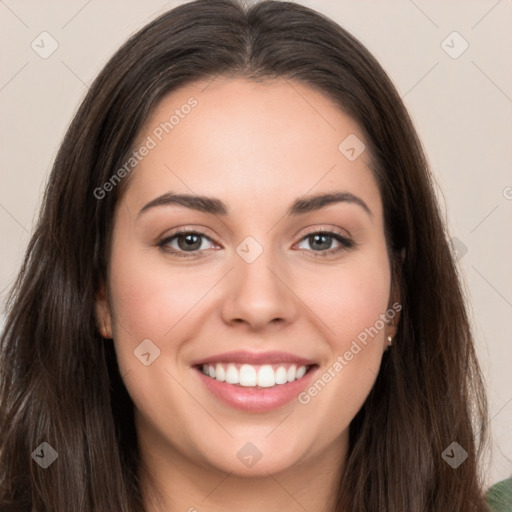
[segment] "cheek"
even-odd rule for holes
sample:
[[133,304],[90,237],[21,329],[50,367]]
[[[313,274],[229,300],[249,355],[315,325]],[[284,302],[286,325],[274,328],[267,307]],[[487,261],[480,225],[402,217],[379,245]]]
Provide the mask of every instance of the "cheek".
[[387,253],[384,249],[360,256],[351,260],[347,259],[346,264],[316,272],[309,286],[303,285],[303,294],[308,297],[307,304],[320,320],[317,324],[322,331],[330,349],[314,382],[302,397],[301,403],[305,404],[314,403],[320,417],[330,417],[333,421],[333,435],[340,428],[345,428],[363,404],[375,381],[382,357],[386,323],[380,317],[385,314],[388,306],[391,277]]
[[118,249],[112,255],[112,264],[110,276],[110,286],[112,294],[111,303],[114,320],[114,337],[120,363],[132,364],[129,358],[135,348],[145,339],[150,339],[163,350],[175,339],[196,311],[200,309],[201,301],[218,279],[215,269],[210,268],[208,272],[204,269],[178,269],[166,264],[162,256],[156,254],[155,248],[146,248],[142,250],[129,250],[123,251],[120,244]]
[[379,335],[382,339],[384,332],[380,315],[385,313],[388,306],[390,286],[390,271],[386,253],[377,252],[367,257],[359,257],[352,260],[347,259],[347,263],[336,267],[322,268],[318,269],[307,278],[302,275],[302,296],[306,297],[306,303],[322,322],[326,338],[337,352],[347,350],[353,340],[378,322]]
[[[387,254],[384,250],[375,252],[367,258],[358,258],[356,263],[339,269],[336,275],[331,274],[325,281],[328,285],[328,292],[324,297],[317,291],[315,297],[325,313],[321,316],[330,329],[324,331],[331,348],[330,358],[322,369],[316,380],[303,397],[302,403],[315,403],[317,408],[332,419],[332,424],[342,428],[347,426],[360,409],[374,384],[381,363],[385,333],[385,324],[381,317],[387,311],[391,278]],[[337,432],[334,426],[333,435]]]

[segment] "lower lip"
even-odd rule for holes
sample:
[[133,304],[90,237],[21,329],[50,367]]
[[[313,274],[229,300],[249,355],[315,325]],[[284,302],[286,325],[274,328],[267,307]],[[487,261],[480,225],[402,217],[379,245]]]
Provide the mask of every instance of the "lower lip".
[[197,367],[195,370],[206,387],[213,395],[226,404],[236,409],[253,412],[264,412],[273,410],[283,406],[296,399],[301,392],[307,387],[318,367],[314,366],[301,378],[290,383],[283,384],[268,388],[250,387],[243,387],[222,382],[205,375]]

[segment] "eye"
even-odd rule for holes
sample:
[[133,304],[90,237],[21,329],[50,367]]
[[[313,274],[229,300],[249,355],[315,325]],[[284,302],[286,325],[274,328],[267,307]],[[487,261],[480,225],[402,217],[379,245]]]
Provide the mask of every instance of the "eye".
[[181,257],[188,257],[195,256],[197,252],[211,248],[213,248],[208,246],[216,244],[208,237],[204,234],[197,231],[189,230],[183,230],[163,239],[157,244],[162,250]]
[[300,245],[305,243],[310,246],[310,250],[316,253],[315,256],[328,256],[354,247],[355,243],[346,237],[338,233],[329,231],[315,231],[303,237],[299,243],[299,249],[307,248]]
[[[179,257],[192,257],[201,255],[201,251],[215,248],[216,244],[210,237],[198,231],[192,230],[182,230],[162,239],[157,245],[161,249],[166,252]],[[302,238],[298,245],[299,249],[306,249],[318,256],[328,256],[355,247],[355,243],[344,235],[335,232],[323,230],[319,230],[308,234]],[[302,246],[308,244],[309,248]]]

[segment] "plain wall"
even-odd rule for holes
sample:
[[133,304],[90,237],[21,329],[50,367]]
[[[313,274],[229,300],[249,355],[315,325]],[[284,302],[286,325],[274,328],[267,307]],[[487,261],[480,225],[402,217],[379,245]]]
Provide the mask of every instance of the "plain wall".
[[[301,2],[331,17],[358,38],[379,60],[394,82],[413,118],[440,189],[439,196],[446,214],[449,230],[460,255],[459,263],[466,282],[479,354],[488,385],[491,411],[492,457],[486,476],[489,484],[512,475],[512,274],[511,270],[512,226],[512,69],[510,65],[512,44],[512,4],[511,0],[445,1],[310,0]],[[59,144],[75,110],[91,82],[109,57],[129,35],[158,15],[181,2],[108,0],[36,1],[7,0],[0,3],[0,42],[3,49],[0,58],[1,163],[0,168],[0,298],[3,302],[20,266],[37,214],[43,189]],[[45,60],[31,47],[32,41],[49,51],[51,40],[40,43],[44,30],[56,40],[59,48]]]

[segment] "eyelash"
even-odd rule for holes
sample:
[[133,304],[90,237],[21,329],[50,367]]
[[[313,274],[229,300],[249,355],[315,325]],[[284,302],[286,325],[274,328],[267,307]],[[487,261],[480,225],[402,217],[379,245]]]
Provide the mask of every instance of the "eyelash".
[[[313,257],[325,257],[333,255],[346,250],[354,248],[357,244],[340,233],[323,229],[318,229],[304,235],[300,240],[299,243],[317,234],[322,234],[334,239],[340,244],[340,247],[333,249],[329,249],[325,251],[310,251],[316,255]],[[165,252],[166,252],[179,257],[188,258],[195,257],[201,251],[190,251],[190,252],[174,249],[170,250],[166,246],[173,240],[183,235],[190,234],[194,234],[207,239],[214,243],[218,243],[210,237],[199,231],[191,229],[183,229],[171,235],[166,237],[157,243],[157,246]]]

